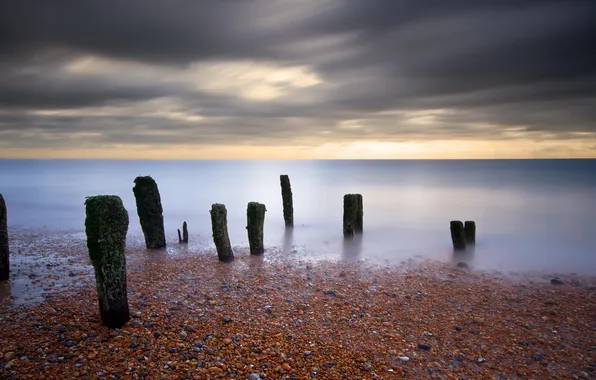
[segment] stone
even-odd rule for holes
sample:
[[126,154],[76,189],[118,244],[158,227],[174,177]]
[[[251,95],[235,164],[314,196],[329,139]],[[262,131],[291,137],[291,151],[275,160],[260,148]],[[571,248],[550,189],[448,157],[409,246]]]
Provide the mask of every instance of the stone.
[[15,353],[13,352],[8,352],[4,354],[4,358],[8,361],[10,361],[15,358]]
[[430,350],[431,348],[431,346],[427,344],[418,344],[418,348],[424,350]]
[[454,250],[466,250],[466,244],[464,228],[464,224],[460,221],[450,221],[450,227],[451,237]]
[[550,280],[550,283],[553,285],[562,285],[566,283],[561,279],[557,278],[556,278],[554,278]]
[[458,262],[457,265],[457,267],[464,268],[469,268],[468,264],[464,262]]
[[234,260],[234,256],[228,233],[227,224],[227,211],[225,205],[216,203],[212,205],[212,209],[210,210],[212,226],[213,240],[215,244],[219,261],[224,262],[231,262]]
[[249,373],[248,380],[259,380],[261,379],[259,374],[255,373],[251,373],[250,375]]
[[404,356],[400,356],[399,359],[400,361],[404,362],[408,362],[410,360],[409,357]]
[[130,316],[127,295],[126,261],[125,254],[126,237],[129,223],[129,217],[120,197],[111,195],[88,197],[85,202],[86,212],[85,227],[89,254],[94,270],[102,324],[111,328],[120,328],[130,320]]
[[353,238],[354,236],[363,232],[363,199],[361,194],[345,194],[343,200],[343,230],[344,238],[349,239]]
[[160,249],[166,247],[166,243],[163,216],[163,210],[160,196],[157,184],[153,178],[149,176],[139,176],[134,181],[135,185],[133,191],[136,201],[137,211],[144,236],[147,249]]
[[5,201],[1,193],[0,196],[0,281],[7,281],[9,278],[10,267],[9,252],[9,245],[7,223],[7,210]]
[[255,255],[262,255],[264,252],[263,235],[265,214],[267,210],[265,205],[257,202],[249,202],[247,208],[247,226],[250,254]]
[[293,199],[291,187],[289,177],[288,175],[280,175],[280,180],[282,196],[283,210],[284,220],[286,228],[294,226],[293,209]]

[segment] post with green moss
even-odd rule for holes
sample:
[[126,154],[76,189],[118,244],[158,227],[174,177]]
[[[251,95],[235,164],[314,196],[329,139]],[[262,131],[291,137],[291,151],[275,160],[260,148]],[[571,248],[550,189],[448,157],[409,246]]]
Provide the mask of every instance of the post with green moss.
[[357,234],[361,234],[363,231],[363,199],[361,194],[344,194],[343,205],[344,209],[343,214],[343,233],[345,238],[353,238]]
[[91,261],[94,268],[99,305],[102,324],[111,328],[120,328],[130,319],[127,295],[126,263],[125,254],[126,235],[128,230],[129,217],[120,197],[110,195],[88,197],[85,202],[86,210],[85,228],[87,237],[87,245]]
[[465,240],[467,244],[475,244],[476,229],[476,225],[474,221],[465,221],[464,225],[465,235]]
[[182,231],[182,235],[180,229],[177,230],[178,234],[179,242],[180,244],[184,243],[188,243],[188,234],[187,225],[186,221],[183,222]]
[[0,195],[0,281],[5,281],[9,280],[10,265],[9,260],[9,244],[8,240],[7,219],[7,210],[5,202],[1,193]]
[[293,200],[291,187],[289,177],[288,175],[280,175],[280,179],[282,195],[283,209],[283,214],[286,227],[294,227],[293,208]]
[[225,205],[221,204],[213,204],[210,211],[212,224],[213,238],[218,255],[219,261],[224,262],[230,262],[234,260],[234,256],[229,237],[227,226],[227,211]]
[[255,255],[262,255],[264,251],[263,237],[264,223],[266,209],[265,205],[257,202],[249,202],[247,208],[247,227],[250,251],[250,254]]
[[466,250],[466,240],[465,235],[464,226],[463,222],[459,221],[450,221],[450,229],[453,246],[454,250]]
[[157,184],[153,178],[149,176],[139,176],[134,181],[135,185],[133,191],[136,201],[137,211],[142,229],[144,234],[147,249],[157,249],[164,248],[166,244],[163,216],[163,210],[160,196]]

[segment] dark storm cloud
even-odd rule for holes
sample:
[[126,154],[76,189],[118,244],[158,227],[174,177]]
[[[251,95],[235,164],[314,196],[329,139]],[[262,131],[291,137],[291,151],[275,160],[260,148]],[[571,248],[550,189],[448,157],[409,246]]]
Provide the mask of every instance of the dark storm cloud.
[[[148,143],[274,141],[287,141],[309,135],[316,141],[365,139],[452,138],[508,138],[504,133],[509,127],[520,127],[529,132],[556,133],[562,138],[572,138],[574,132],[596,132],[596,51],[590,43],[596,39],[593,23],[596,5],[592,0],[473,1],[453,0],[313,0],[278,2],[259,0],[158,1],[154,0],[100,1],[92,0],[18,0],[0,4],[0,110],[12,110],[0,114],[0,131],[18,145],[24,133],[102,132],[89,140]],[[192,87],[182,79],[169,77],[174,70],[184,70],[190,63],[238,60],[277,62],[280,66],[304,64],[320,75],[324,84],[301,90],[301,102],[291,97],[258,102],[227,95],[213,94]],[[70,61],[89,55],[119,62],[134,62],[153,68],[156,77],[142,80],[122,70],[107,75],[74,75],[63,67]],[[193,122],[137,114],[135,104],[166,97],[177,100],[187,114],[203,116],[205,120]],[[59,117],[30,114],[33,110],[75,109],[99,106],[129,106],[131,115],[80,116]],[[409,113],[448,109],[433,116],[432,123],[413,123]],[[363,120],[361,128],[340,128],[342,120]],[[398,112],[388,117],[381,112],[388,110]],[[476,128],[477,124],[490,124],[492,128]]]

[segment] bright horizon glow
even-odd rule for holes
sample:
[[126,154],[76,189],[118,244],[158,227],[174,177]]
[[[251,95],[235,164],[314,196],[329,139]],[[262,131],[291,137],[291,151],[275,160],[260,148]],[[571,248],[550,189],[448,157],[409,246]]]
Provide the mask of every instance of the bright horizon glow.
[[532,159],[567,158],[596,158],[596,142],[592,140],[564,140],[558,141],[508,140],[485,141],[455,140],[451,141],[386,142],[360,141],[345,143],[328,143],[317,146],[302,146],[234,145],[170,145],[151,146],[147,145],[123,145],[100,148],[32,149],[5,148],[0,151],[0,158],[9,159],[90,159],[143,160],[301,160],[324,159]]

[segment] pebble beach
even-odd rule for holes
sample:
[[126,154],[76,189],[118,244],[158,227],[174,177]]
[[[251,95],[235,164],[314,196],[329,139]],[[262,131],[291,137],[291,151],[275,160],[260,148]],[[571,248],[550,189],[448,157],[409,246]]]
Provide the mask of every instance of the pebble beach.
[[92,268],[82,235],[49,237],[41,233],[11,234],[12,283],[0,287],[0,378],[47,379],[70,378],[97,379],[372,379],[376,378],[503,379],[596,378],[596,278],[571,274],[555,274],[533,273],[506,274],[479,271],[449,262],[414,259],[395,265],[380,266],[363,261],[309,261],[285,256],[271,248],[262,256],[251,256],[247,249],[235,248],[236,260],[230,264],[219,263],[213,250],[181,251],[176,254],[132,248],[127,249],[128,296],[132,318],[121,330],[101,327]]

